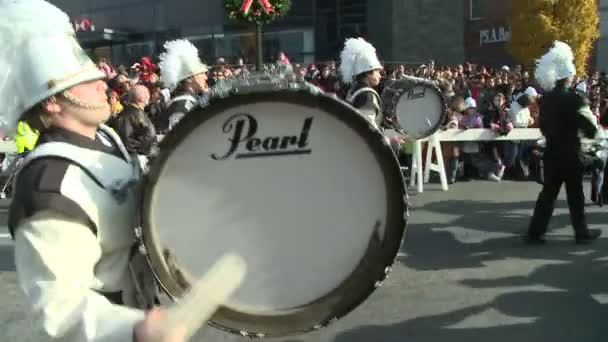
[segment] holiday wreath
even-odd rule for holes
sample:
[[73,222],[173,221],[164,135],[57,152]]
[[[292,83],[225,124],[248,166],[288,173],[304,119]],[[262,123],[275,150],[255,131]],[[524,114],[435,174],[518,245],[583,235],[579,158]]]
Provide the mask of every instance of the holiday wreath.
[[230,19],[239,20],[256,23],[267,24],[285,15],[288,11],[291,5],[291,0],[225,0],[225,9]]

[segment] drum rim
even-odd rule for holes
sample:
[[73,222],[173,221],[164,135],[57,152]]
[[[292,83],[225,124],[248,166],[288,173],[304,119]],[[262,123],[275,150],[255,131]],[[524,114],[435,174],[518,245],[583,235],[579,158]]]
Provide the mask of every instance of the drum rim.
[[[411,82],[411,87],[420,86],[430,89],[439,95],[441,109],[442,113],[438,122],[420,135],[415,135],[408,131],[406,126],[399,120],[399,117],[396,112],[397,105],[400,99],[404,94],[406,88],[391,88],[392,85],[399,84],[399,80],[396,80],[386,85],[385,90],[390,89],[395,92],[390,97],[391,113],[408,134],[409,137],[415,140],[425,139],[438,131],[445,120],[447,116],[447,100],[437,85],[428,80],[415,78],[415,79],[406,78],[403,80]],[[384,90],[382,96],[384,95]]]
[[210,118],[234,107],[259,102],[283,102],[319,108],[344,123],[359,134],[372,150],[380,166],[387,189],[387,210],[385,238],[377,245],[368,247],[360,262],[347,278],[335,289],[311,303],[278,316],[256,316],[221,307],[208,323],[219,329],[235,334],[251,337],[281,337],[306,333],[326,326],[349,314],[367,300],[388,276],[400,250],[405,234],[408,213],[407,192],[398,162],[390,146],[379,131],[345,102],[324,94],[314,95],[305,90],[282,90],[241,94],[212,101],[209,106],[184,117],[162,141],[159,154],[152,162],[143,187],[141,224],[142,230],[142,238],[151,266],[160,285],[171,298],[179,297],[182,291],[170,274],[150,222],[149,209],[155,185],[166,161],[177,146],[196,128]]

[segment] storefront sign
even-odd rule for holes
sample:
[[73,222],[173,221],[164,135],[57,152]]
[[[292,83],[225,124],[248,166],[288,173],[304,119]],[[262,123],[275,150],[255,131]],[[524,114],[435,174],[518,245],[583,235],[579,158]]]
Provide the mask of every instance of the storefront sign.
[[95,27],[93,23],[88,19],[84,18],[85,19],[75,20],[73,21],[73,25],[76,32],[86,32],[95,31]]
[[504,27],[500,27],[498,28],[493,28],[480,31],[480,46],[487,45],[485,44],[500,43],[507,42],[510,37],[510,32]]

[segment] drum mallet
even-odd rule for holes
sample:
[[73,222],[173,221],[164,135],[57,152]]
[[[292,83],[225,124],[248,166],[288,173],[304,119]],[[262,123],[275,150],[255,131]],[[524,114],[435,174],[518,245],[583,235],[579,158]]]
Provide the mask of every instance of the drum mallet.
[[175,329],[186,329],[185,338],[187,342],[199,329],[205,322],[209,320],[219,307],[227,301],[240,286],[245,278],[246,270],[246,263],[241,257],[234,254],[226,254],[202,277],[194,284],[186,295],[178,300],[176,304],[166,309],[166,322],[165,331],[175,331]]

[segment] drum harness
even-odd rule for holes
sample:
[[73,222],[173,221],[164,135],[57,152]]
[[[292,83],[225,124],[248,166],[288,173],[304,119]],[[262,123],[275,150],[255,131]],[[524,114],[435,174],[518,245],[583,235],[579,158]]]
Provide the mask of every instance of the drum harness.
[[[376,99],[377,99],[379,104],[381,103],[381,98],[377,91],[370,87],[364,87],[357,90],[347,97],[347,102],[352,104],[356,97],[361,94],[365,92],[371,92]],[[413,194],[410,194],[407,186],[405,186],[405,192],[404,196],[405,204],[405,216],[409,218],[412,207],[410,202]],[[397,120],[391,120],[390,123],[393,129],[400,134],[407,138],[408,135]],[[380,108],[379,109],[380,113],[385,117],[382,112]],[[379,130],[383,130],[379,126]],[[398,94],[400,94],[404,91],[402,91]]]
[[[365,92],[371,92],[378,102],[377,110],[380,111],[378,115],[382,115],[383,119],[382,121],[385,125],[390,124],[391,128],[403,135],[407,137],[407,133],[405,131],[401,126],[398,121],[394,120],[387,120],[388,116],[385,115],[380,107],[381,102],[381,98],[377,91],[370,87],[364,87],[359,89],[354,92],[347,98],[347,102],[351,104],[353,103],[357,96]],[[378,128],[382,131],[381,127]]]
[[[19,171],[34,160],[51,157],[63,159],[68,161],[79,167],[100,186],[114,197],[118,203],[123,203],[127,198],[129,191],[134,190],[134,196],[139,196],[139,181],[141,177],[141,170],[139,164],[132,161],[124,146],[117,144],[120,151],[132,168],[131,177],[124,179],[116,179],[105,171],[103,166],[95,156],[91,157],[82,153],[82,148],[63,142],[50,142],[39,146],[27,156],[17,172],[17,178]],[[146,258],[147,271],[152,272],[143,243],[140,227],[135,227],[135,239],[131,253],[131,260],[128,267],[135,291],[136,306],[143,309],[150,308],[158,301],[159,289],[143,289],[151,279],[144,279],[138,276],[133,263],[138,254]],[[117,141],[116,133],[102,125],[99,130],[106,135],[98,134],[99,139],[107,143],[109,139]],[[140,225],[141,208],[137,208],[137,225]],[[153,273],[147,276],[152,277]],[[155,292],[146,292],[146,290]]]

